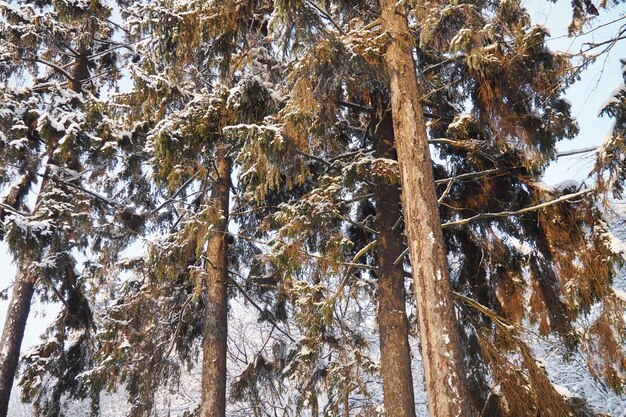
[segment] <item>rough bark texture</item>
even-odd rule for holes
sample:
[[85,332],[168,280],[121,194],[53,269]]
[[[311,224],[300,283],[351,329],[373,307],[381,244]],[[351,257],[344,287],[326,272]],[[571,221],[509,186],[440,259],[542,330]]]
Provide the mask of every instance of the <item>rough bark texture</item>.
[[206,255],[207,259],[207,271],[205,287],[205,294],[206,311],[203,344],[202,396],[200,410],[200,417],[224,417],[226,404],[226,366],[227,344],[227,294],[228,264],[227,260],[228,244],[227,235],[229,208],[230,176],[232,163],[226,154],[226,148],[222,145],[218,145],[216,152],[217,179],[212,187],[210,204],[220,213],[219,220],[215,223],[207,245]]
[[34,291],[34,281],[32,277],[20,270],[17,275],[13,288],[12,295],[3,329],[2,337],[0,341],[0,417],[6,417],[8,412],[8,407],[14,379],[19,359],[21,345],[31,305],[31,301]]
[[[401,215],[401,196],[398,187],[393,184],[381,183],[375,190],[374,195],[376,206],[376,227],[379,233],[377,238],[378,294],[378,318],[381,354],[381,371],[383,382],[384,404],[387,416],[402,417],[415,417],[415,409],[410,348],[408,340],[408,321],[406,316],[404,278],[403,264],[394,265],[394,261],[400,257],[404,249],[402,243],[401,229],[397,223]],[[387,112],[379,123],[375,133],[375,149],[377,158],[395,159],[393,129],[391,114]]]
[[444,417],[473,416],[464,380],[464,371],[462,357],[459,347],[458,327],[455,315],[434,183],[432,167],[415,68],[411,38],[406,17],[396,10],[396,0],[380,0],[383,26],[393,37],[385,55],[385,59],[390,78],[390,85],[394,132],[400,168],[405,225],[415,286],[416,304],[419,317],[421,346],[430,417]]

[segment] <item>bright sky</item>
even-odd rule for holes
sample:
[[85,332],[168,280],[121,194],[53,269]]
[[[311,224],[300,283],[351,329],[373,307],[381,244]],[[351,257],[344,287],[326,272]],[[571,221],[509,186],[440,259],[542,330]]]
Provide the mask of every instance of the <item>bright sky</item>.
[[[606,117],[599,118],[598,114],[606,101],[611,97],[613,92],[622,82],[620,59],[626,59],[626,41],[621,41],[610,53],[596,62],[583,73],[580,81],[570,87],[566,95],[572,104],[572,113],[578,121],[581,132],[575,140],[559,143],[558,148],[561,151],[597,146],[609,135],[612,127],[612,121]],[[555,4],[545,0],[527,0],[526,4],[531,13],[533,21],[549,28],[551,36],[547,43],[551,49],[574,53],[579,51],[585,42],[599,42],[610,39],[625,20],[608,24],[624,16],[624,7],[619,7],[600,11],[600,16],[593,21],[594,27],[606,24],[608,25],[586,35],[575,38],[567,38],[567,27],[571,18],[571,4],[562,0]],[[548,184],[552,185],[569,179],[584,180],[593,166],[594,153],[585,154],[562,158],[548,168],[544,180]]]
[[[626,58],[626,41],[622,41],[606,59],[602,59],[584,72],[581,80],[570,89],[567,96],[573,105],[573,114],[578,119],[581,130],[580,135],[573,141],[561,143],[558,150],[575,149],[599,145],[610,131],[612,123],[609,119],[596,117],[602,105],[622,82],[619,58]],[[584,42],[605,40],[615,33],[621,22],[607,26],[588,35],[574,40],[566,37],[567,27],[571,17],[571,4],[567,1],[560,1],[557,5],[544,0],[530,0],[526,2],[535,22],[550,28],[551,37],[547,44],[553,49],[574,52],[578,51]],[[570,179],[581,180],[585,179],[593,164],[593,153],[562,158],[548,169],[544,181],[549,184],[555,184]],[[44,307],[37,302],[31,311],[23,344],[23,350],[36,343],[48,323],[55,317],[57,309],[51,306]],[[6,288],[14,280],[15,268],[4,244],[0,242],[0,290]],[[608,23],[623,16],[623,8],[618,7],[610,10],[601,10],[601,16],[593,25]],[[0,300],[0,330],[4,323],[8,301]]]

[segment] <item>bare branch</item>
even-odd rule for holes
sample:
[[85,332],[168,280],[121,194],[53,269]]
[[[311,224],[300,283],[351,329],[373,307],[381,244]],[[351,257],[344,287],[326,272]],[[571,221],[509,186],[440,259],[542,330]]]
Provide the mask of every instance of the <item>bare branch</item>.
[[450,228],[467,224],[474,221],[504,217],[516,216],[541,209],[555,204],[573,199],[593,192],[594,188],[579,191],[575,193],[564,195],[556,199],[533,206],[528,207],[512,212],[508,211],[495,213],[482,213],[468,218],[442,224],[442,228]]
[[576,149],[568,151],[559,152],[556,156],[557,158],[569,156],[592,152],[596,151],[599,147],[588,147],[586,148]]
[[345,33],[340,26],[336,23],[331,15],[327,12],[321,8],[314,2],[310,0],[306,0],[306,3],[313,7],[323,18],[327,20],[338,30],[340,34],[345,36]]

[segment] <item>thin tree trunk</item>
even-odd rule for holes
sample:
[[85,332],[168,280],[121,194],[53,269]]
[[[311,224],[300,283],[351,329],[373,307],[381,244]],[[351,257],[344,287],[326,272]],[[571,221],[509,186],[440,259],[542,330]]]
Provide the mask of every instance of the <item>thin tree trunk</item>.
[[231,162],[224,145],[220,144],[216,151],[217,178],[211,190],[211,204],[219,213],[219,219],[213,226],[206,249],[207,267],[205,298],[206,307],[203,343],[202,396],[200,410],[200,417],[224,417],[226,405],[226,367],[227,345],[227,309],[228,305],[227,294],[228,266],[227,258],[228,244],[227,240],[229,208]]
[[395,0],[380,0],[383,26],[392,36],[392,40],[386,51],[385,59],[390,79],[391,103],[394,131],[400,169],[405,225],[414,280],[417,310],[419,317],[421,346],[430,417],[454,417],[475,415],[470,409],[471,403],[465,383],[463,362],[459,342],[459,330],[455,314],[436,196],[432,166],[416,74],[411,37],[406,17],[398,11]]
[[[378,295],[378,317],[381,357],[381,371],[383,382],[384,403],[386,415],[396,417],[415,417],[415,410],[410,348],[408,340],[408,321],[406,315],[404,279],[404,272],[402,264],[394,265],[394,261],[403,254],[401,229],[396,225],[401,215],[400,191],[396,185],[381,182],[375,190],[374,195],[376,206],[376,227],[379,233],[377,237]],[[390,112],[386,112],[375,131],[375,148],[377,157],[395,160],[393,127]]]
[[[17,272],[0,342],[0,417],[6,417],[11,393],[19,358],[22,341],[34,291],[34,280],[22,270]],[[3,200],[3,205],[17,209],[19,203],[26,195],[34,178],[37,167],[33,165],[30,170],[11,188],[8,194]],[[0,208],[0,221],[4,219],[7,212],[4,208]]]
[[19,359],[21,345],[31,305],[31,301],[34,291],[34,281],[32,277],[23,271],[18,271],[14,285],[0,343],[0,417],[6,417],[14,379]]

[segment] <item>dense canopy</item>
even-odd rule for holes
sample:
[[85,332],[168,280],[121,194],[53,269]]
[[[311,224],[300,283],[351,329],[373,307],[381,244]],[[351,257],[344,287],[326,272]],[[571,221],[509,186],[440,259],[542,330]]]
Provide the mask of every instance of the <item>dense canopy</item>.
[[[558,158],[557,143],[577,136],[578,127],[565,93],[587,65],[621,46],[626,32],[623,18],[611,23],[619,27],[611,40],[587,45],[584,55],[553,51],[547,46],[548,29],[534,24],[520,1],[193,0],[189,1],[12,0],[0,4],[0,234],[17,266],[0,346],[0,417],[7,416],[11,394],[32,405],[32,415],[43,416],[404,416],[601,416],[626,408],[626,296],[617,277],[624,257],[615,234],[611,195],[620,196],[625,178],[626,91],[620,87],[601,112],[615,120],[612,134],[596,151],[595,167],[586,182],[547,187],[541,180],[547,166]],[[38,346],[20,351],[26,323],[35,299],[61,306]],[[570,35],[594,29],[593,17],[624,5],[574,1]],[[573,385],[577,374],[614,400],[601,403]],[[568,371],[556,375],[546,362],[559,363]]]

